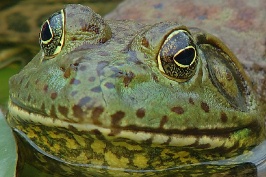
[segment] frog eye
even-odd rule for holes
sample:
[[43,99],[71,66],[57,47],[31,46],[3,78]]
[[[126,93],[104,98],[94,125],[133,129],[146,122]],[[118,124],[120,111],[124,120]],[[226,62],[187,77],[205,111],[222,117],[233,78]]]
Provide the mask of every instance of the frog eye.
[[41,31],[39,37],[39,39],[40,45],[43,51],[46,58],[51,58],[58,54],[61,50],[64,44],[64,25],[65,17],[64,12],[62,9],[61,11],[54,13],[49,19],[45,21],[41,27]]
[[162,45],[157,58],[159,70],[163,73],[168,77],[172,79],[177,81],[182,82],[189,80],[193,75],[195,73],[197,61],[197,52],[195,44],[189,32],[188,31],[179,29],[174,31],[170,33]]

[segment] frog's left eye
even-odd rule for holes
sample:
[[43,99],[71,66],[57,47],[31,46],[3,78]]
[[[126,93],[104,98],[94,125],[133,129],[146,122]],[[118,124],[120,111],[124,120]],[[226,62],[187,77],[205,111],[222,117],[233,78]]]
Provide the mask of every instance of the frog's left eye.
[[44,22],[41,28],[41,33],[40,31],[39,39],[40,45],[43,51],[46,58],[51,58],[58,54],[61,50],[64,44],[64,29],[65,15],[63,10],[60,11],[55,13],[49,18],[49,19]]
[[168,36],[162,45],[158,55],[158,63],[160,71],[170,78],[177,81],[182,82],[189,80],[193,75],[195,73],[197,61],[197,52],[195,44],[189,32],[185,30],[181,29],[177,30],[175,30],[168,35]]

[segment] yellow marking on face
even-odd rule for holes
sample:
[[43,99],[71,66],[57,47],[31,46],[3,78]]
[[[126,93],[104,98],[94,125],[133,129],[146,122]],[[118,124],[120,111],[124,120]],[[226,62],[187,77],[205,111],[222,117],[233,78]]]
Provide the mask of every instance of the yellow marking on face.
[[197,159],[193,158],[190,157],[190,153],[186,151],[182,151],[178,152],[175,156],[175,157],[179,158],[182,163],[191,163],[192,162],[196,163],[199,161]]
[[80,137],[82,136],[77,135],[73,135],[73,136],[77,142],[78,142],[80,147],[86,147],[86,143],[84,139],[85,138]]
[[48,138],[47,140],[46,136],[41,136],[40,140],[41,140],[42,143],[48,146],[49,146],[50,143],[48,143]]
[[127,168],[128,166],[129,161],[128,158],[123,157],[119,158],[114,154],[110,151],[109,150],[106,154],[105,152],[105,159],[110,166],[115,167],[123,168]]
[[[37,127],[32,128],[33,129],[37,132],[41,132],[44,131],[40,129],[40,127],[35,126]],[[31,130],[31,127],[29,127],[30,128]]]
[[91,144],[91,148],[94,150],[92,151],[100,154],[103,154],[105,150],[106,146],[106,145],[103,141],[97,140],[93,140],[95,141]]
[[49,136],[54,139],[62,137],[62,135],[57,134],[53,133],[55,132],[49,131]]
[[[27,135],[30,139],[37,138],[38,138],[38,137],[35,131],[32,130],[34,129],[26,129],[27,131]],[[20,128],[20,130],[21,130],[21,129]]]
[[50,147],[51,151],[56,152],[54,153],[59,153],[59,151],[61,148],[59,144],[54,144],[54,145]]
[[93,159],[90,159],[90,163],[96,165],[102,166],[104,162],[103,160],[95,158],[91,158]]
[[[172,156],[176,153],[168,149],[163,149],[163,152],[162,150],[161,155],[162,159],[167,159],[172,158]],[[175,164],[175,162],[171,160],[168,160],[167,162],[167,166],[174,166]]]
[[155,160],[157,161],[153,161],[152,163],[152,166],[157,167],[162,167],[161,161]]
[[76,157],[75,158],[74,160],[73,158],[74,161],[83,163],[87,163],[88,161],[88,157],[87,159],[86,153],[82,152]]
[[129,150],[142,150],[142,147],[138,145],[135,145],[129,144],[125,142],[113,142],[111,143],[115,146],[119,146],[127,148]]
[[79,147],[76,142],[72,139],[68,138],[64,138],[66,139],[66,147],[70,149],[75,149],[79,148]]
[[144,156],[139,154],[135,154],[134,157],[133,161],[134,165],[138,167],[139,168],[146,168],[148,166],[147,161],[148,163],[148,159]]

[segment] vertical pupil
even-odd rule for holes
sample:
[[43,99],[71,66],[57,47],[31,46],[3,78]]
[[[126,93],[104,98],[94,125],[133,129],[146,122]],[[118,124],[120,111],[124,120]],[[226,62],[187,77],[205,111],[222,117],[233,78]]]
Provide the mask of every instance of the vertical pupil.
[[42,27],[41,34],[41,40],[46,41],[52,38],[52,36],[51,31],[50,31],[48,22],[45,22]]
[[190,65],[193,60],[195,56],[195,52],[193,48],[188,48],[186,49],[181,52],[176,56],[174,58],[175,61],[183,65]]

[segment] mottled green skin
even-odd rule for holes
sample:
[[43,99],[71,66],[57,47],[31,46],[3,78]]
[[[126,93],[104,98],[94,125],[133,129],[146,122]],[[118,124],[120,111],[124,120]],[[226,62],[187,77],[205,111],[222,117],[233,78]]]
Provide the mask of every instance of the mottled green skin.
[[[82,6],[66,6],[65,37],[64,45],[60,53],[52,57],[45,57],[42,51],[18,74],[10,78],[10,96],[8,122],[20,136],[25,134],[26,142],[32,141],[44,152],[49,154],[55,158],[76,165],[76,169],[83,164],[104,168],[89,169],[87,174],[104,175],[129,175],[133,173],[124,171],[137,170],[139,176],[145,175],[145,170],[163,170],[184,165],[219,160],[241,154],[263,141],[265,137],[264,119],[259,103],[241,66],[235,57],[221,41],[213,36],[198,29],[193,28],[189,30],[197,48],[197,60],[194,75],[182,82],[165,74],[159,69],[158,54],[165,39],[172,32],[180,29],[187,30],[187,28],[175,22],[164,22],[149,26],[129,21],[105,21],[89,9]],[[120,172],[108,170],[118,168]]]

